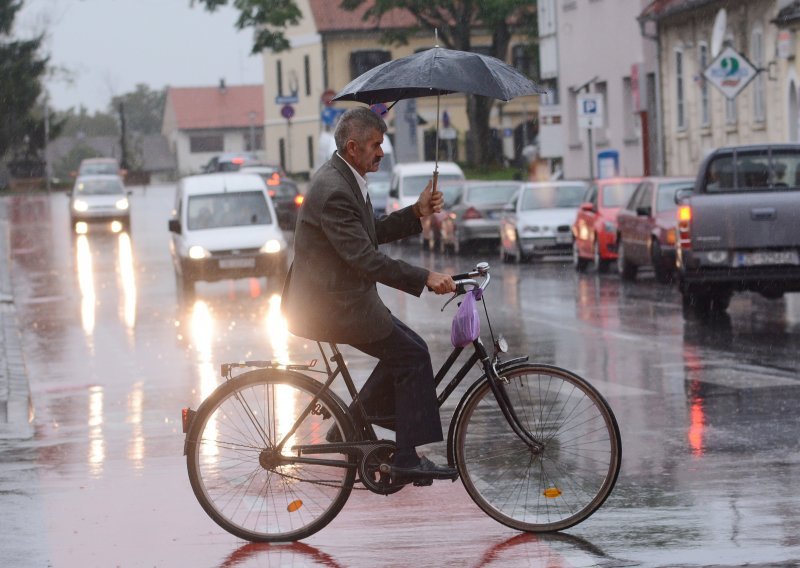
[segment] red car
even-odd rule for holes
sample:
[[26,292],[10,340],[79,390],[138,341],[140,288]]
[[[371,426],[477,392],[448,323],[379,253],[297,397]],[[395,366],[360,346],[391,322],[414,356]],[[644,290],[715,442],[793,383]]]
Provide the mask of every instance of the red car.
[[617,228],[616,221],[618,210],[626,204],[641,181],[641,178],[611,178],[595,180],[589,187],[572,228],[573,234],[573,262],[577,271],[584,271],[591,261],[598,272],[606,272],[613,261],[617,258],[616,243]]
[[684,190],[692,190],[695,178],[668,178],[650,177],[643,180],[627,204],[619,211],[617,219],[618,231],[618,271],[624,280],[635,280],[639,267],[652,267],[656,279],[662,283],[671,283],[674,274],[676,254],[676,192]]

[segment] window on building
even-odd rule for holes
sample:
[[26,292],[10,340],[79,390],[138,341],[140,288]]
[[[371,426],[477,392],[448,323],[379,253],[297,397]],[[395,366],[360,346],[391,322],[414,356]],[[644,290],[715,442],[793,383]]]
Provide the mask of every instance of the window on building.
[[390,51],[380,50],[361,50],[350,53],[350,66],[351,80],[357,77],[375,67],[390,60],[391,56]]
[[541,106],[556,105],[560,104],[559,91],[559,87],[557,78],[540,80],[540,86],[548,92],[541,94],[539,100]]
[[[764,122],[766,118],[765,97],[766,81],[763,71],[755,76],[753,87],[753,117],[755,122]],[[751,41],[751,50],[752,62],[757,69],[761,69],[765,67],[763,30],[759,24],[752,32]]]
[[287,171],[286,150],[286,144],[284,138],[279,138],[279,160],[281,168],[285,171]]
[[703,127],[709,127],[711,122],[709,87],[708,83],[702,74],[709,65],[709,51],[706,43],[702,42],[699,45],[699,57],[700,93],[700,125]]
[[610,122],[608,98],[608,91],[607,82],[603,81],[599,81],[594,84],[594,92],[602,96],[602,109],[604,120],[604,127],[596,130],[598,142],[605,142],[609,139],[607,134]]
[[536,79],[538,75],[538,70],[536,64],[535,51],[533,45],[519,44],[512,47],[512,66],[522,73],[531,78]]
[[278,96],[283,96],[283,84],[282,63],[279,59],[276,62],[276,76],[277,90]]
[[686,128],[685,117],[684,80],[683,52],[680,50],[676,50],[675,55],[675,74],[676,96],[676,124],[678,129],[682,129]]
[[313,170],[314,166],[314,154],[315,156],[314,147],[314,138],[311,136],[307,136],[307,146],[308,162],[308,166],[309,170]]
[[259,129],[252,132],[253,133],[249,132],[244,135],[244,145],[245,151],[258,151],[263,150],[263,131]]
[[304,55],[304,65],[305,87],[305,92],[306,96],[311,96],[311,80],[310,59],[309,55]]
[[624,139],[631,140],[637,138],[636,127],[635,105],[634,105],[632,85],[630,77],[624,77],[622,81],[622,87],[623,93],[622,102],[623,106],[621,110],[623,119]]
[[221,152],[224,150],[224,142],[222,134],[207,134],[205,135],[193,135],[189,137],[190,145],[190,153]]

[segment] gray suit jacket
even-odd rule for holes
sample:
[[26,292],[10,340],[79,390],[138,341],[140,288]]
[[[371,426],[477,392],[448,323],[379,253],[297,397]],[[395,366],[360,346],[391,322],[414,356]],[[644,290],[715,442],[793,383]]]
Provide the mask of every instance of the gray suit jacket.
[[293,334],[317,341],[356,344],[382,340],[390,334],[393,326],[390,313],[378,295],[376,283],[381,283],[417,296],[421,295],[427,279],[427,270],[387,256],[378,250],[378,245],[422,232],[421,225],[410,206],[375,221],[372,210],[365,203],[353,173],[343,159],[335,154],[319,170],[313,178],[298,217],[295,233],[295,256],[284,286],[281,307]]

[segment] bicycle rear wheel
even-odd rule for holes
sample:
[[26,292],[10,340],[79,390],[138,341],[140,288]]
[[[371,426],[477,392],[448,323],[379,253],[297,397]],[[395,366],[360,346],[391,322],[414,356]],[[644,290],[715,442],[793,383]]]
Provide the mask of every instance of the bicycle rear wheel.
[[459,413],[455,436],[455,455],[462,482],[473,500],[490,516],[509,527],[529,532],[545,532],[566,529],[584,520],[600,507],[613,489],[621,465],[621,443],[619,429],[612,411],[601,395],[582,378],[566,370],[546,365],[526,365],[501,372],[502,384],[523,427],[545,447],[537,456],[513,431],[504,417],[487,379],[471,392]]
[[212,519],[228,532],[249,541],[271,542],[292,541],[304,538],[323,528],[338,514],[351,492],[356,472],[355,458],[342,454],[324,454],[325,460],[337,460],[350,467],[338,467],[315,464],[287,463],[279,458],[296,454],[290,448],[295,445],[325,443],[324,437],[329,427],[337,425],[347,440],[352,432],[352,422],[332,393],[321,393],[313,410],[304,419],[278,456],[275,446],[287,433],[321,387],[321,383],[298,373],[276,370],[262,370],[245,373],[221,385],[198,409],[187,437],[187,464],[191,485],[199,502]]

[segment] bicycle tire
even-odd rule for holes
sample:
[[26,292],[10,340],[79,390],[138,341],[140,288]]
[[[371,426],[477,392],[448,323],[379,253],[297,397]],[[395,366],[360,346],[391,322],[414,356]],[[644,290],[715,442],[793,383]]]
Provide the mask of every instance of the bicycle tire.
[[520,366],[500,371],[504,387],[523,428],[544,444],[542,453],[537,455],[515,434],[501,412],[487,378],[468,393],[458,414],[454,440],[454,455],[462,482],[473,501],[487,514],[504,525],[527,532],[551,532],[565,529],[584,521],[604,503],[616,483],[621,463],[621,439],[618,425],[611,409],[600,393],[578,375],[554,366],[533,364]]
[[[324,454],[324,459],[339,459],[351,463],[353,467],[343,468],[305,464],[278,464],[268,461],[268,452],[285,434],[321,387],[321,383],[296,372],[270,369],[247,372],[222,384],[199,407],[189,431],[186,448],[188,472],[192,488],[203,509],[223,529],[243,539],[254,542],[286,542],[305,538],[326,526],[342,509],[353,487],[357,463],[354,457],[341,454]],[[293,455],[291,445],[325,443],[325,434],[331,426],[338,425],[346,441],[353,435],[352,420],[344,409],[344,405],[333,393],[324,392],[319,395],[316,410],[308,415],[282,450],[282,455]]]

